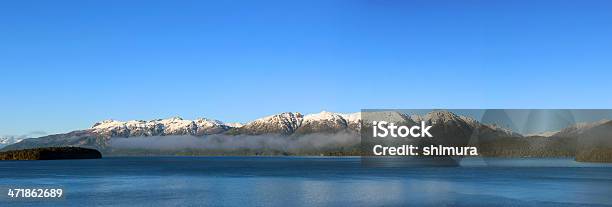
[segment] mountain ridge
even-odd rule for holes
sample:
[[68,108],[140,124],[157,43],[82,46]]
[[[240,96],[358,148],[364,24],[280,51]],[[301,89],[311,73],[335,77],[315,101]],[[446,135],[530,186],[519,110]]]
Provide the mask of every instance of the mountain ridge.
[[[362,112],[350,113],[339,113],[323,111],[305,115],[299,112],[284,112],[260,118],[244,124],[227,124],[218,120],[206,118],[200,118],[193,120],[187,120],[180,117],[173,117],[165,119],[120,121],[114,120],[105,120],[95,123],[88,129],[77,130],[67,133],[50,135],[36,138],[22,140],[21,142],[6,146],[1,150],[37,147],[62,146],[85,146],[99,149],[107,147],[110,139],[114,137],[124,137],[171,136],[178,135],[201,136],[221,134],[226,135],[262,135],[271,134],[283,136],[298,136],[317,133],[329,134],[334,133],[349,133],[358,137],[362,122]],[[455,123],[464,127],[470,127],[466,130],[473,130],[483,124],[468,117],[459,116],[451,112],[445,111],[433,111],[424,115],[409,115],[393,111],[379,112],[369,113],[367,117],[413,124],[419,121],[425,121],[430,124],[439,124]],[[494,132],[498,129],[490,129]]]
[[[111,139],[116,137],[121,138],[158,136],[162,137],[183,136],[194,136],[199,137],[212,135],[233,136],[249,136],[270,135],[284,137],[288,139],[313,134],[346,134],[358,139],[362,125],[369,126],[369,119],[378,120],[384,120],[407,124],[415,124],[422,121],[433,126],[432,130],[448,143],[465,144],[476,135],[480,143],[489,147],[491,156],[504,156],[514,150],[520,150],[524,156],[540,153],[542,144],[550,147],[548,143],[557,143],[556,138],[543,137],[547,140],[537,139],[537,143],[530,141],[530,135],[524,136],[511,130],[494,125],[484,124],[470,117],[462,116],[443,110],[435,110],[423,115],[414,114],[410,115],[394,111],[385,111],[348,113],[322,112],[304,115],[298,112],[284,112],[260,118],[244,124],[227,124],[218,120],[206,118],[200,118],[193,120],[186,120],[179,117],[173,117],[165,119],[120,121],[108,120],[97,122],[87,129],[77,130],[67,133],[50,135],[37,138],[25,139],[2,148],[2,150],[22,149],[40,147],[73,146],[94,148],[103,150],[109,148]],[[568,127],[566,131],[570,132],[583,131],[596,125],[597,124],[577,124],[575,128]],[[575,149],[574,143],[563,154],[571,154]],[[513,143],[514,148],[506,148],[508,142]],[[575,143],[576,138],[570,138],[568,142]],[[525,147],[529,147],[528,151],[521,150]],[[350,149],[356,146],[346,146]]]

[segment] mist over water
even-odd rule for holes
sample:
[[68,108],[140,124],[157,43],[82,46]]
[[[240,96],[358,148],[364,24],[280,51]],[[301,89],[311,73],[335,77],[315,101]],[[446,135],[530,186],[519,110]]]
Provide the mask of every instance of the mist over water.
[[193,136],[159,136],[141,137],[119,138],[112,138],[110,142],[111,147],[117,149],[141,149],[164,150],[193,149],[200,149],[221,151],[225,150],[229,151],[242,149],[259,150],[265,149],[268,150],[275,150],[289,152],[295,152],[307,150],[320,150],[331,149],[341,147],[347,147],[359,145],[360,141],[359,135],[348,133],[338,133],[334,134],[312,134],[300,136],[281,136],[259,135],[252,136],[250,135],[210,135],[201,137]]

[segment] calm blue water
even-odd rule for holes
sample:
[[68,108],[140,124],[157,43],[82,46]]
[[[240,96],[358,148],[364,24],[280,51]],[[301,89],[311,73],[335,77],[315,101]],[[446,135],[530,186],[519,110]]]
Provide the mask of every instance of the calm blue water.
[[105,206],[148,206],[152,205],[191,206],[394,206],[417,205],[488,206],[496,204],[510,206],[563,206],[586,205],[612,205],[612,165],[576,163],[569,159],[506,159],[486,160],[486,167],[481,160],[468,160],[463,162],[464,167],[394,167],[380,168],[362,167],[358,158],[284,157],[113,157],[97,160],[21,161],[0,161],[0,187],[5,195],[6,186],[61,186],[65,188],[66,199],[41,201],[0,199],[0,206],[46,205],[51,206],[65,205],[74,206],[92,205]]

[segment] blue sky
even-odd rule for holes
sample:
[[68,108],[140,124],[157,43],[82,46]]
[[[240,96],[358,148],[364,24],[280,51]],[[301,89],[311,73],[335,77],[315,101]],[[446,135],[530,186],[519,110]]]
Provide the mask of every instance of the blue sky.
[[179,116],[185,118],[208,117],[230,122],[242,122],[284,111],[317,112],[321,110],[351,112],[366,108],[611,108],[612,42],[612,1],[394,1],[390,0],[216,1],[83,1],[63,1],[8,0],[0,2],[0,135],[20,135],[38,131],[56,133],[85,128],[102,119],[152,119]]

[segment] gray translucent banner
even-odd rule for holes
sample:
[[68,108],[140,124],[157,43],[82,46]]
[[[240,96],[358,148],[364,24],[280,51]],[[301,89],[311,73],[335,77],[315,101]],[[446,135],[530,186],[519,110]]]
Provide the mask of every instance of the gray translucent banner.
[[446,110],[434,109],[363,109],[362,114],[361,141],[362,163],[371,166],[419,165],[424,166],[454,166],[476,164],[488,166],[507,164],[509,159],[532,159],[532,163],[524,166],[551,166],[550,159],[574,159],[572,166],[583,166],[589,163],[603,163],[612,162],[612,113],[611,109],[450,109]]

